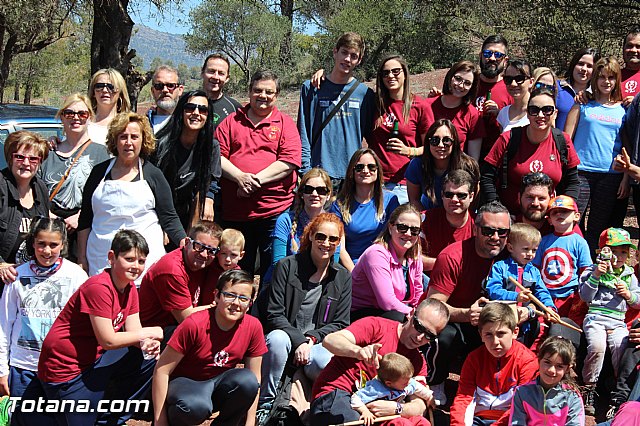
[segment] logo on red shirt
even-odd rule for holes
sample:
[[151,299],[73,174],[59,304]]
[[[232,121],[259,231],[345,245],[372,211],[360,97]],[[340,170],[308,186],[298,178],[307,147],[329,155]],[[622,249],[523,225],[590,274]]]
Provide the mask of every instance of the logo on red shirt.
[[213,364],[217,367],[224,367],[227,363],[229,361],[229,357],[230,357],[229,353],[224,350],[220,351],[214,355]]
[[116,331],[121,327],[123,320],[124,315],[123,314],[121,310],[113,321],[113,325],[114,331]]
[[636,92],[638,83],[634,80],[629,80],[624,84],[625,88],[625,91],[630,94],[632,94]]
[[275,140],[279,139],[281,133],[281,129],[277,126],[274,125],[269,128],[269,132],[268,137],[270,140]]
[[535,160],[531,162],[529,168],[532,173],[538,172],[542,172],[544,168],[542,161],[538,160]]

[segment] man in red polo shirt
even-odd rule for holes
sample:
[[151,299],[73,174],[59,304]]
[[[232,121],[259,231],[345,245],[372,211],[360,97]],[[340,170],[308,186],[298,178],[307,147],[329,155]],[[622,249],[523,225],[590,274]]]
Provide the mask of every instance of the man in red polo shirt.
[[271,235],[277,216],[291,206],[297,176],[295,171],[301,166],[301,142],[296,123],[288,116],[280,112],[275,106],[280,87],[276,74],[270,71],[257,71],[250,81],[250,102],[221,122],[217,128],[215,135],[220,144],[222,172],[221,186],[223,210],[222,215],[223,225],[241,231],[246,238],[245,255],[240,264],[243,270],[253,272],[258,248],[260,253],[260,276],[271,263]]

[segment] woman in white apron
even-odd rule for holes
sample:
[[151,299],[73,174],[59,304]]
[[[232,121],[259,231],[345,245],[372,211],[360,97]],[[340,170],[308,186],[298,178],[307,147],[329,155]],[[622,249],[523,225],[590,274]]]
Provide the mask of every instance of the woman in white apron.
[[143,116],[133,113],[124,113],[116,116],[110,126],[107,144],[108,149],[115,157],[96,166],[92,171],[87,181],[83,195],[83,203],[78,228],[78,261],[88,271],[89,275],[95,275],[108,266],[107,256],[114,234],[121,229],[135,230],[144,236],[149,247],[145,270],[165,254],[164,245],[164,232],[177,246],[186,236],[174,208],[170,188],[161,171],[145,160],[156,146],[147,119]]

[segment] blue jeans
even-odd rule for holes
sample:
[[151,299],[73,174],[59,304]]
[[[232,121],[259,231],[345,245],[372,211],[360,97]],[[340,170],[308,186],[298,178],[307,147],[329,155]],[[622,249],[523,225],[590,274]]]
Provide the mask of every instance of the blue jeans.
[[400,184],[391,182],[387,182],[384,186],[389,191],[396,195],[398,199],[400,205],[408,203],[409,201],[406,184]]
[[310,409],[311,415],[311,426],[325,426],[331,424],[338,424],[347,422],[356,421],[360,418],[360,414],[352,408],[350,402],[351,394],[341,389],[337,389],[321,396],[312,401]]
[[[292,343],[288,334],[282,330],[274,330],[266,335],[266,341],[268,352],[262,357],[262,368],[261,373],[262,379],[262,383],[260,395],[260,405],[271,403],[275,399],[278,384],[281,378],[292,349]],[[320,344],[314,344],[311,349],[310,359],[310,363],[303,367],[305,375],[313,382],[331,359],[332,354]]]
[[[23,400],[36,401],[40,398],[46,399],[45,394],[41,383],[37,377],[37,372],[16,367],[10,366],[9,383],[10,395],[13,397],[21,397]],[[21,408],[21,401],[16,404],[14,411],[11,416],[11,425],[26,426],[36,424],[40,426],[49,425],[55,425],[55,419],[52,413],[45,413],[29,412],[22,413]]]

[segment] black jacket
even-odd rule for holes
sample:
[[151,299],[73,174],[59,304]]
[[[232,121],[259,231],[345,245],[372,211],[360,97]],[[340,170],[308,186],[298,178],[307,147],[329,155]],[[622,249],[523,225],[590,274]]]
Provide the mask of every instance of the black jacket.
[[316,329],[309,331],[305,334],[292,325],[295,320],[307,292],[303,288],[303,283],[307,282],[316,270],[308,251],[283,258],[276,265],[269,292],[265,329],[266,333],[276,329],[284,330],[289,335],[294,350],[307,340],[307,336],[312,336],[320,343],[326,335],[344,328],[349,325],[352,295],[351,280],[351,274],[342,266],[332,261],[328,268],[328,275],[322,282],[323,287],[319,304],[316,310]]

